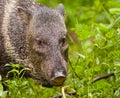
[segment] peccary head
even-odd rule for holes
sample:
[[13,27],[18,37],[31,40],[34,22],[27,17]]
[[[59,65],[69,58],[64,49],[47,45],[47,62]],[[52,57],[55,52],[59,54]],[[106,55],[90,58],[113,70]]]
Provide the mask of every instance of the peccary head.
[[47,86],[61,85],[64,81],[66,79],[67,73],[67,68],[68,50],[68,45],[66,39],[67,32],[66,27],[64,21],[64,8],[62,4],[59,4],[57,8],[55,9],[51,9],[47,7],[42,6],[33,11],[28,11],[27,9],[23,8],[18,8],[18,11],[22,22],[27,25],[26,35],[27,37],[27,42],[28,60],[28,66],[32,67],[33,68],[32,73],[35,79],[37,79],[42,85]]

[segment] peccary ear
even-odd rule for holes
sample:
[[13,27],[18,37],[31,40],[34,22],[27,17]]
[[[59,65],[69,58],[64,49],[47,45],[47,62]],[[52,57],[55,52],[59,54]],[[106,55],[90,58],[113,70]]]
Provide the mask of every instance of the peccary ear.
[[65,14],[64,9],[64,5],[60,3],[56,9],[57,10],[58,10],[60,14],[64,16]]
[[29,24],[31,17],[30,11],[29,11],[24,8],[20,7],[18,7],[18,12],[20,16],[21,20],[23,23],[24,24]]

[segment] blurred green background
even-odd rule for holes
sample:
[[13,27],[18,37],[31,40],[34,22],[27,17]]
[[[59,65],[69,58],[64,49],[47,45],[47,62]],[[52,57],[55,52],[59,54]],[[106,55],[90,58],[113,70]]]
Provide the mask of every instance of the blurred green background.
[[[38,0],[36,1],[40,3],[50,7],[55,8],[57,7],[59,3],[63,3],[65,8],[66,18],[65,20],[68,31],[69,54],[69,67],[68,78],[64,85],[69,85],[69,87],[65,89],[65,94],[66,98],[120,98],[120,0],[76,0],[72,1],[68,0]],[[9,91],[3,91],[3,88],[1,84],[0,87],[0,94],[1,98],[5,98],[6,95],[10,96],[6,98],[58,98],[62,98],[63,95],[61,89],[64,87],[61,87],[45,88],[35,82],[34,80],[30,79],[16,77],[12,80],[8,80],[2,84],[8,85]],[[92,82],[97,78],[110,74],[110,73],[114,73],[114,76],[109,77],[98,80],[96,82]],[[8,94],[5,93],[8,92]]]

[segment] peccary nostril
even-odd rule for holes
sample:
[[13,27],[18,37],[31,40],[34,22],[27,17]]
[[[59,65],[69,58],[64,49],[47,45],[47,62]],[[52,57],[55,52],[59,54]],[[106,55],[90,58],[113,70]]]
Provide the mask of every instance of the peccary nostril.
[[62,72],[58,72],[56,73],[55,74],[55,78],[54,76],[51,80],[57,84],[57,85],[61,85],[66,79],[66,77]]

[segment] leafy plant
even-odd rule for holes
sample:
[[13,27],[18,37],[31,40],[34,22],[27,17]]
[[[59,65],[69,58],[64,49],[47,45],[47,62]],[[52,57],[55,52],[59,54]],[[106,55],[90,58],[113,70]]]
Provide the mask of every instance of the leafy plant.
[[6,98],[7,94],[7,93],[8,92],[3,90],[3,86],[1,80],[2,82],[2,78],[0,74],[0,98]]
[[14,78],[20,78],[21,76],[21,79],[24,74],[24,72],[30,70],[29,68],[22,66],[18,64],[9,63],[11,64],[7,64],[4,66],[8,66],[12,68],[13,69],[8,72],[6,77],[9,77],[9,73],[10,75],[12,73]]

